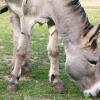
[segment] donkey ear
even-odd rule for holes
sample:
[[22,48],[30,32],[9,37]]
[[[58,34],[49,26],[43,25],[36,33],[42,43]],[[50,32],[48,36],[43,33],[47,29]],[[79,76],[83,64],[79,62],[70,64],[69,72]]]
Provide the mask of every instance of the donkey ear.
[[87,33],[87,35],[81,39],[81,45],[82,49],[84,47],[86,47],[92,44],[94,40],[98,39],[99,36],[100,24],[99,24],[95,26]]
[[86,37],[90,42],[93,38],[98,37],[99,32],[100,28],[100,24],[99,24],[95,26],[88,32],[88,33]]

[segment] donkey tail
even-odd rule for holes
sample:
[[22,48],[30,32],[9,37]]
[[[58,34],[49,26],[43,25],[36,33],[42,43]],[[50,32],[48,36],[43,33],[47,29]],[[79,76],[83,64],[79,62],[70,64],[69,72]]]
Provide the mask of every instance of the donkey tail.
[[0,14],[1,14],[8,11],[8,6],[6,5],[2,6],[4,7],[0,7]]

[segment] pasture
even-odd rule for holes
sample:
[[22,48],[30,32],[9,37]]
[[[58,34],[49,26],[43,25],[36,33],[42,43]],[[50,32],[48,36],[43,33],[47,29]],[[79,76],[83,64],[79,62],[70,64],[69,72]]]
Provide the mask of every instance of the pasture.
[[[76,87],[74,83],[66,73],[65,74],[64,67],[65,57],[63,45],[62,45],[61,41],[59,41],[60,59],[60,71],[61,75],[60,76],[64,83],[65,89],[65,93],[63,94],[59,94],[54,92],[50,83],[48,79],[49,65],[49,60],[47,54],[48,33],[48,29],[46,24],[42,26],[39,26],[38,24],[34,27],[31,41],[30,45],[29,54],[30,61],[31,71],[30,73],[23,74],[22,77],[26,77],[30,76],[31,78],[32,79],[27,81],[25,80],[20,80],[19,82],[19,86],[17,92],[13,93],[9,93],[6,88],[7,86],[7,80],[5,80],[5,78],[8,74],[9,75],[11,67],[12,51],[13,46],[12,45],[12,29],[8,19],[9,14],[7,11],[7,13],[0,15],[0,100],[100,100],[100,98],[95,98],[93,99],[84,97],[82,93],[80,93],[79,89]],[[99,0],[95,0],[95,3],[91,1],[94,1],[92,0],[82,0],[82,3],[85,8],[86,11],[88,16],[91,23],[95,25],[95,24],[100,23],[100,2]]]

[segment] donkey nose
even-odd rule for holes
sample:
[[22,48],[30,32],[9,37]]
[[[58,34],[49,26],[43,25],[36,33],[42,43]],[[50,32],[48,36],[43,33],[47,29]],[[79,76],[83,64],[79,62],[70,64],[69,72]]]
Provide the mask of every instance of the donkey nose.
[[98,90],[95,89],[93,90],[88,90],[84,92],[84,96],[87,97],[100,97],[100,89],[96,89]]
[[97,97],[100,97],[100,90],[97,89],[96,94],[97,92]]
[[84,94],[89,97],[92,97],[90,96],[94,97],[99,96],[100,98],[100,82],[96,83],[90,88],[85,90],[84,89]]

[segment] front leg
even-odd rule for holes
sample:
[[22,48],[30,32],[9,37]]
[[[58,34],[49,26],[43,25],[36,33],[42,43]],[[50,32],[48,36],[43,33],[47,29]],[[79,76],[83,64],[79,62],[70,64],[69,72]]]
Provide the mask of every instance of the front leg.
[[49,41],[47,49],[48,49],[48,55],[50,62],[51,68],[50,66],[49,77],[49,81],[53,84],[54,88],[55,91],[61,93],[65,92],[64,91],[64,88],[63,83],[59,76],[59,58],[58,43],[58,36],[56,30],[56,28],[54,24],[51,24],[51,22],[49,23],[48,24],[50,36],[49,34]]
[[11,77],[9,81],[8,90],[11,91],[15,91],[18,83],[18,80],[21,74],[22,66],[22,64],[24,68],[27,58],[28,48],[30,37],[30,36],[27,32],[25,33],[21,32],[21,28],[20,21],[19,17],[15,14],[13,13],[11,17],[11,20],[13,28],[13,33],[14,31],[13,38],[13,42],[14,46],[13,53],[13,65],[11,75]]
[[[12,24],[13,30],[13,53],[12,66],[14,67],[15,60],[17,47],[18,45],[18,39],[21,33],[20,19],[16,14],[12,13],[10,17],[10,20]],[[28,72],[30,69],[29,65],[28,54],[26,54],[26,57],[22,65],[22,72]],[[12,69],[13,69],[13,68],[12,67]]]

